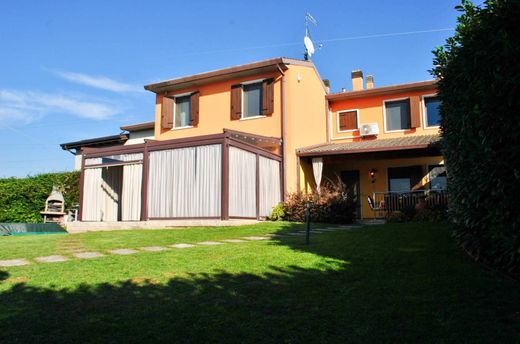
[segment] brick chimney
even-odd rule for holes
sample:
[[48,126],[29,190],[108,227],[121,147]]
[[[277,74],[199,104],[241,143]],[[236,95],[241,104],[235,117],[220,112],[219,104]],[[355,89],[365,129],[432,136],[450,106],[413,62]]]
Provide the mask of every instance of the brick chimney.
[[362,90],[363,88],[363,74],[361,70],[355,70],[351,72],[352,86],[352,90],[355,91]]
[[374,77],[371,75],[367,75],[366,78],[366,87],[367,89],[371,89],[374,88]]

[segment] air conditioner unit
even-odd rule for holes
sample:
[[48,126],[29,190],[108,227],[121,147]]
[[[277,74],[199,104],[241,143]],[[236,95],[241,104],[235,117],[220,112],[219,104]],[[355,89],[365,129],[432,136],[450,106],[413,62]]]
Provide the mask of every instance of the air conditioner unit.
[[377,135],[379,134],[379,130],[378,125],[377,123],[367,123],[361,125],[359,131],[360,129],[360,136],[370,136]]

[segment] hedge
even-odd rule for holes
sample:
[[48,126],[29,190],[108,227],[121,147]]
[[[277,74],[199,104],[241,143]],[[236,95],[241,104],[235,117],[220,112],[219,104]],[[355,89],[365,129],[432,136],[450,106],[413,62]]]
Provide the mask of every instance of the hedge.
[[46,199],[52,190],[53,185],[59,186],[64,196],[66,210],[78,203],[79,197],[79,172],[65,172],[63,173],[53,173],[41,174],[24,178],[10,178],[0,179],[0,222],[22,222],[35,223],[44,221],[39,211],[44,210]]
[[456,8],[461,11],[455,35],[447,40],[446,45],[435,50],[433,74],[439,78],[438,91],[442,104],[440,108],[444,155],[448,171],[450,202],[449,214],[454,226],[455,236],[464,249],[476,259],[509,271],[520,271],[520,30],[520,1],[497,0],[484,2],[482,8],[466,1]]

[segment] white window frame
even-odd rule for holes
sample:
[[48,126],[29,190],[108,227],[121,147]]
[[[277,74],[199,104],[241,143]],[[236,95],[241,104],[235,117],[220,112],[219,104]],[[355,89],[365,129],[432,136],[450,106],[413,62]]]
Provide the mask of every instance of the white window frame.
[[[359,130],[360,121],[359,114],[359,109],[348,109],[346,110],[342,110],[336,111],[336,125],[337,125],[336,129],[337,133],[342,133],[353,132]],[[340,124],[339,117],[340,119],[340,114],[348,112],[352,112],[354,111],[356,112],[357,120],[357,128],[353,129],[344,130],[340,130]]]
[[[411,130],[412,128],[393,130],[388,130],[387,127],[387,120],[386,115],[387,117],[386,108],[386,103],[388,102],[392,102],[404,100],[408,100],[409,104],[409,112],[411,111],[410,107],[411,107],[410,97],[401,97],[403,98],[398,98],[383,100],[383,109],[384,129],[384,133],[390,133],[405,132]],[[408,114],[411,116],[411,113]],[[411,117],[410,120],[411,122]]]
[[[268,117],[265,115],[260,115],[245,117],[244,99],[244,95],[245,93],[243,87],[243,86],[248,85],[259,83],[262,83],[267,78],[261,78],[263,79],[258,79],[246,81],[240,83],[241,87],[241,109],[242,109],[241,113],[241,117],[240,119],[241,121],[258,119]],[[261,91],[261,97],[263,97],[263,88]]]
[[440,127],[440,125],[432,126],[428,126],[427,115],[427,111],[425,103],[425,98],[438,98],[438,94],[434,93],[436,94],[430,94],[422,95],[421,100],[421,106],[423,122],[423,129],[439,129]]
[[[175,126],[176,120],[176,98],[184,97],[186,96],[190,96],[195,92],[186,92],[188,93],[177,94],[173,96],[173,101],[174,99],[173,106],[173,126],[171,130],[179,130],[192,128],[194,127],[190,125],[186,126],[178,127]],[[191,111],[191,102],[190,104],[190,113]]]

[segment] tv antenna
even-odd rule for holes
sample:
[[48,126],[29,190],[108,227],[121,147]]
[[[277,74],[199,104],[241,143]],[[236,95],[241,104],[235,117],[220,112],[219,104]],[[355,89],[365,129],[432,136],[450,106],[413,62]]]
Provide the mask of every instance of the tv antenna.
[[[317,22],[315,18],[309,13],[305,13],[305,32],[304,43],[305,49],[304,58],[305,60],[309,60],[311,56],[315,53],[315,48],[313,42],[312,43],[309,27],[309,23],[311,23],[317,26]],[[320,49],[322,45],[320,43],[319,47]]]

